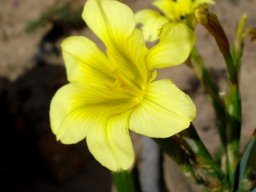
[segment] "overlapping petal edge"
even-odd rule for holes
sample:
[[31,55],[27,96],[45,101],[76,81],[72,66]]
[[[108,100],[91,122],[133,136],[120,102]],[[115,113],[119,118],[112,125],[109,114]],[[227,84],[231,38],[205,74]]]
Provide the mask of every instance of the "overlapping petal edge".
[[177,1],[167,0],[155,0],[152,4],[160,10],[147,9],[143,9],[139,11],[135,14],[137,23],[140,24],[145,38],[148,42],[153,42],[159,39],[159,32],[160,32],[163,25],[169,22],[172,22],[177,23],[182,22],[181,17],[185,17],[188,15],[193,13],[193,12],[199,5],[207,3],[208,4],[214,4],[214,0],[194,0],[196,1],[188,0],[181,0]]
[[126,170],[130,168],[134,161],[134,153],[129,133],[129,129],[137,133],[152,137],[162,138],[171,136],[187,128],[195,116],[195,106],[192,100],[169,80],[155,80],[154,69],[172,66],[183,63],[188,56],[194,43],[194,33],[184,25],[166,25],[162,31],[169,34],[161,36],[159,44],[149,49],[145,45],[142,33],[135,27],[135,17],[130,8],[119,2],[112,0],[88,0],[84,8],[83,17],[89,28],[105,43],[106,53],[102,52],[95,43],[85,37],[69,37],[62,42],[62,50],[67,72],[67,76],[70,83],[60,88],[53,97],[50,107],[50,119],[52,131],[62,143],[69,144],[76,143],[86,138],[89,150],[102,165],[113,171]]

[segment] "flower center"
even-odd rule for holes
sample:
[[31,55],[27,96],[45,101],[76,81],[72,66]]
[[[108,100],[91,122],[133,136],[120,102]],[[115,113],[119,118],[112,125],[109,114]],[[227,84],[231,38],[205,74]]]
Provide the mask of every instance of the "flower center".
[[114,89],[118,89],[135,99],[136,103],[139,103],[143,98],[147,87],[147,83],[142,83],[141,80],[133,78],[133,79],[128,78],[122,74],[117,70],[116,69],[113,73],[115,80],[112,88]]

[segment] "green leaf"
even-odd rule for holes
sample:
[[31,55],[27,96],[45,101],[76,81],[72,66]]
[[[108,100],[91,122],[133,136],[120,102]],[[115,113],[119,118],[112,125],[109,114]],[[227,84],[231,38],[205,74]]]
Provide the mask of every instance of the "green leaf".
[[[250,173],[256,170],[256,164],[255,166],[256,158],[256,137],[253,137],[249,142],[244,153],[243,154],[242,158],[240,162],[239,168],[238,183],[239,185],[238,189],[241,190],[244,188],[243,184],[243,180],[247,178]],[[256,188],[255,187],[252,191],[252,192],[256,192]]]

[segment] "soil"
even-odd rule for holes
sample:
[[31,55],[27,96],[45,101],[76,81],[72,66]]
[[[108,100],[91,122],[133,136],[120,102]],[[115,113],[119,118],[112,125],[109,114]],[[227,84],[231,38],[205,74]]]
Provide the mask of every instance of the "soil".
[[[79,0],[72,1],[68,0],[63,1],[57,0],[2,0],[0,8],[0,116],[2,132],[0,161],[0,169],[3,176],[3,188],[7,186],[8,191],[38,192],[43,191],[55,192],[59,191],[68,192],[78,192],[82,191],[95,192],[110,192],[112,187],[111,176],[107,170],[97,163],[89,153],[84,142],[70,146],[62,145],[56,141],[50,130],[48,114],[50,100],[57,89],[66,82],[65,70],[59,49],[59,42],[65,37],[71,34],[83,34],[92,35],[81,20],[75,27],[60,20],[54,16],[41,27],[36,28],[33,32],[27,32],[26,28],[31,21],[38,20],[43,12],[64,3],[74,8],[81,7],[85,1]],[[197,116],[194,123],[202,139],[212,154],[217,154],[220,141],[216,133],[215,116],[210,103],[202,87],[186,64],[172,68],[159,71],[159,78],[170,78],[182,89],[191,95],[197,106]],[[241,143],[241,152],[256,126],[256,99],[256,72],[255,68],[256,60],[256,43],[247,39],[245,43],[241,77],[242,112],[243,116]],[[231,43],[234,38],[236,25],[243,13],[248,13],[248,26],[256,26],[256,0],[216,0],[216,5],[209,7],[218,15]],[[224,62],[213,39],[202,27],[198,26],[196,30],[198,47],[204,58],[207,66],[213,73],[223,92],[225,92],[226,71]],[[172,166],[166,168],[165,180],[167,180],[167,191],[189,191],[189,186],[184,188],[184,180],[175,178]],[[135,11],[149,6],[152,0],[123,0]],[[141,149],[139,136],[136,136],[136,149],[139,154]]]

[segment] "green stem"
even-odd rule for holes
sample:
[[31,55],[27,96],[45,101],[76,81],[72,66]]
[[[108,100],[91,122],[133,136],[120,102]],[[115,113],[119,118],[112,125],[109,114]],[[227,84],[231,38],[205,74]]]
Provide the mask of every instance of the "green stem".
[[235,180],[235,172],[239,156],[239,144],[240,140],[241,120],[241,102],[239,90],[239,81],[240,59],[240,55],[236,58],[230,54],[230,45],[226,34],[216,15],[209,11],[207,7],[202,6],[197,9],[195,15],[197,19],[214,38],[216,42],[221,53],[223,54],[227,69],[229,78],[228,81],[228,91],[226,99],[227,99],[225,107],[225,119],[226,123],[225,125],[227,144],[226,150],[227,164],[226,168],[230,191],[233,191]]
[[196,130],[193,125],[194,124],[191,124],[189,129],[186,130],[181,133],[181,136],[186,142],[190,147],[193,152],[196,156],[196,157],[198,164],[203,166],[206,170],[208,169],[207,173],[208,172],[213,176],[219,178],[219,180],[223,181],[224,177],[223,173],[220,169],[218,165],[215,163],[206,147],[205,146],[199,136]]
[[183,139],[187,144],[195,155],[195,158],[198,165],[200,169],[207,173],[207,175],[206,179],[208,183],[208,187],[211,188],[222,190],[225,188],[226,184],[224,173],[222,172],[220,168],[212,158],[209,152],[203,143],[195,129],[192,123],[190,127],[190,128],[180,134]]
[[201,81],[204,87],[206,92],[209,96],[212,102],[215,113],[218,120],[217,125],[221,140],[224,145],[226,144],[226,138],[225,127],[226,123],[225,114],[225,106],[224,102],[220,96],[219,95],[219,88],[212,78],[209,72],[205,66],[203,59],[200,54],[197,48],[195,46],[192,50],[191,55],[191,64],[192,68],[200,81]]
[[222,190],[226,186],[225,177],[223,173],[218,166],[214,161],[206,148],[197,133],[193,125],[192,124],[189,128],[183,131],[178,135],[165,139],[154,139],[163,149],[170,157],[174,158],[180,167],[191,175],[193,176],[194,180],[198,183],[204,184],[207,187],[212,190]]
[[195,164],[193,156],[183,149],[181,145],[180,138],[176,135],[173,136],[168,138],[154,138],[154,141],[161,147],[163,151],[177,163],[185,175],[189,177],[194,181],[196,181],[197,180],[194,172],[192,164]]
[[229,76],[230,83],[233,84],[238,84],[238,79],[239,75],[238,74],[239,72],[236,67],[233,61],[232,54],[231,56],[230,52],[227,53],[223,55],[225,61]]
[[130,171],[112,172],[112,176],[116,189],[117,192],[141,192],[138,176],[136,172],[136,168],[134,168],[134,169]]
[[241,101],[239,89],[239,72],[235,66],[232,57],[230,53],[228,53],[224,55],[224,56],[228,71],[229,77],[229,89],[227,95],[226,109],[227,109],[226,115],[227,121],[226,127],[227,141],[228,142],[227,149],[227,169],[228,177],[231,188],[234,186],[235,178],[235,172],[237,167],[239,156],[240,133],[241,131]]

